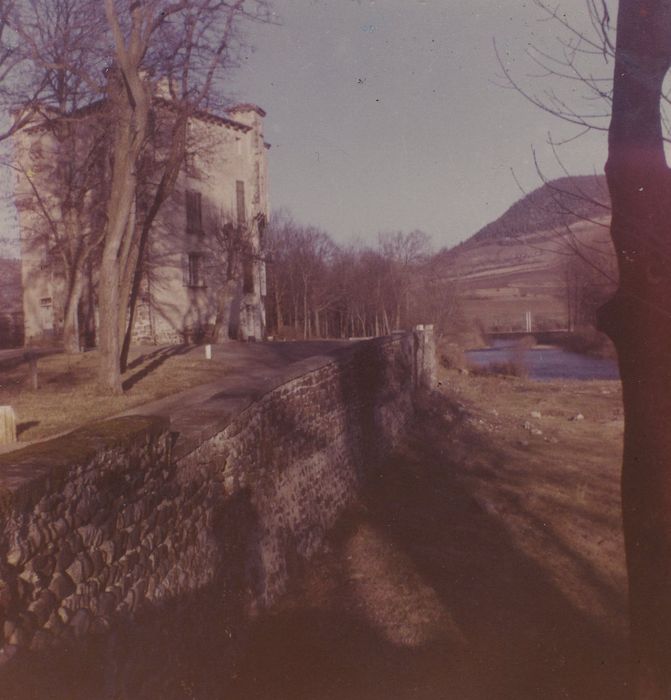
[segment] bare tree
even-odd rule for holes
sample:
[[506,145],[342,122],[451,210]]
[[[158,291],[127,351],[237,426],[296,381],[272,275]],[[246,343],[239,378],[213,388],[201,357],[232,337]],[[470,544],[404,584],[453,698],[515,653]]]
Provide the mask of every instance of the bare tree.
[[624,526],[629,582],[632,642],[637,660],[637,698],[668,698],[671,687],[671,436],[667,424],[671,416],[671,375],[667,353],[671,339],[671,290],[669,221],[671,212],[671,170],[667,167],[664,149],[663,85],[671,67],[671,4],[660,0],[644,3],[621,0],[618,13],[611,122],[609,132],[609,153],[606,169],[613,210],[611,232],[618,258],[620,281],[616,294],[600,311],[599,323],[617,347],[623,389],[625,424],[622,487]]
[[[234,61],[239,43],[237,30],[240,19],[268,19],[268,7],[265,0],[234,0],[230,2],[207,0],[185,0],[175,3],[158,0],[146,0],[129,4],[105,0],[105,11],[114,41],[115,72],[111,76],[108,101],[115,118],[111,194],[108,202],[107,225],[102,261],[99,299],[101,323],[101,355],[100,384],[114,394],[121,391],[120,367],[122,330],[127,328],[126,312],[133,287],[137,292],[144,242],[152,222],[161,204],[169,194],[184,157],[188,119],[195,110],[215,104],[222,73]],[[175,111],[172,145],[152,201],[144,218],[139,237],[134,207],[139,164],[147,139],[153,89],[155,85],[165,92],[169,107]],[[128,329],[126,347],[131,333]]]
[[[127,356],[147,237],[160,207],[171,192],[184,160],[190,117],[199,110],[222,107],[224,79],[244,44],[239,28],[241,20],[268,20],[270,16],[267,0],[102,0],[26,0],[12,5],[7,15],[14,39],[16,53],[13,85],[20,85],[22,70],[29,78],[24,89],[6,95],[5,103],[16,105],[17,114],[29,109],[32,116],[45,105],[71,116],[84,106],[98,105],[99,119],[107,125],[107,179],[110,185],[99,195],[103,201],[104,219],[98,293],[100,328],[100,385],[114,394],[121,391],[120,369]],[[157,149],[154,127],[160,120],[160,131],[171,136]]]
[[105,193],[105,133],[95,101],[100,98],[99,83],[90,79],[99,63],[97,46],[104,32],[104,23],[90,5],[78,0],[26,0],[11,4],[5,15],[11,39],[7,39],[11,64],[0,89],[0,98],[13,115],[7,134],[14,135],[14,154],[6,163],[18,173],[17,200],[23,231],[23,252],[44,258],[51,268],[52,280],[60,289],[64,344],[66,352],[77,352],[80,346],[78,319],[79,302],[91,260],[101,243],[102,209]]
[[[105,190],[105,138],[90,138],[92,130],[96,130],[100,122],[96,114],[84,113],[71,118],[42,119],[17,142],[12,167],[19,172],[16,203],[23,230],[22,241],[23,253],[33,259],[40,259],[51,272],[52,283],[59,290],[64,348],[67,353],[80,352],[79,309],[84,286],[92,284],[89,273],[91,264],[102,242],[103,218],[101,198]],[[82,130],[87,132],[87,138],[81,138]]]
[[[671,342],[671,289],[669,227],[671,200],[671,172],[665,160],[664,143],[668,140],[667,95],[664,84],[671,68],[671,5],[664,0],[620,0],[615,34],[607,1],[587,0],[592,36],[569,25],[559,10],[537,1],[570,37],[559,56],[541,55],[541,63],[553,77],[563,76],[590,92],[602,106],[589,112],[546,91],[539,97],[513,80],[513,84],[539,107],[585,129],[608,128],[609,150],[606,172],[612,207],[611,234],[618,261],[619,281],[616,293],[598,312],[599,327],[610,336],[616,346],[623,388],[625,423],[622,481],[623,520],[629,581],[629,597],[636,698],[648,700],[667,698],[671,692],[671,434],[667,425],[671,415],[671,375],[667,353]],[[580,57],[586,53],[600,55],[608,65],[614,63],[611,76],[597,79],[580,67]]]
[[299,225],[285,212],[271,216],[269,239],[271,261],[269,267],[269,322],[275,333],[297,337],[363,337],[390,334],[395,328],[408,328],[416,323],[434,320],[447,324],[452,317],[453,287],[439,276],[439,267],[432,265],[428,236],[420,231],[384,233],[379,236],[378,245],[374,248],[358,245],[342,248],[336,245],[327,234],[312,227]]

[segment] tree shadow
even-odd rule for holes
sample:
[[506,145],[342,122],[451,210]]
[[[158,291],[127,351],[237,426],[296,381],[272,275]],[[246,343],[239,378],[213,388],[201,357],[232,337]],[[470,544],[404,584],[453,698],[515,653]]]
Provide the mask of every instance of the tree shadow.
[[122,385],[124,392],[130,389],[154,371],[172,357],[187,354],[193,347],[183,344],[163,348],[155,352],[148,355],[146,359],[151,358],[148,364],[123,381]]
[[33,421],[25,421],[17,424],[16,429],[17,438],[21,436],[24,432],[35,426],[39,425],[40,421],[31,420]]
[[[328,590],[316,599],[302,591],[282,614],[259,621],[253,631],[235,680],[233,697],[246,700],[305,698],[443,698],[459,700],[516,700],[530,698],[615,699],[628,697],[628,655],[624,636],[625,594],[575,548],[559,540],[541,556],[531,556],[508,531],[497,508],[517,509],[507,515],[526,518],[530,528],[544,528],[522,499],[505,498],[495,506],[488,503],[474,485],[477,479],[494,480],[507,455],[471,428],[452,402],[434,397],[421,411],[404,450],[396,452],[378,468],[370,469],[363,510],[344,518],[331,544],[332,552],[317,585]],[[580,582],[596,596],[616,622],[610,627],[597,613],[579,604],[557,572],[564,560]],[[435,619],[444,617],[457,632],[452,635],[440,633],[418,641],[414,630],[426,596],[434,596]],[[477,452],[483,469],[462,464],[463,452]],[[460,446],[451,438],[458,430]]]

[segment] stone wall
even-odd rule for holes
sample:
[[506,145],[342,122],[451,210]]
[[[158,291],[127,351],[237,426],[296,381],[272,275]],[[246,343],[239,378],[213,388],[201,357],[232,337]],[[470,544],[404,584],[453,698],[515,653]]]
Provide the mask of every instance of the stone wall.
[[0,587],[1,661],[23,656],[21,649],[46,649],[103,632],[148,610],[183,600],[205,588],[237,591],[238,599],[251,610],[270,605],[285,591],[294,571],[321,547],[325,535],[345,508],[353,503],[367,475],[401,434],[413,410],[413,396],[419,388],[433,383],[431,329],[353,344],[317,368],[301,372],[301,362],[291,366],[291,374],[239,414],[222,420],[221,428],[195,442],[171,431],[168,418],[133,415],[96,423],[59,438],[0,456]]

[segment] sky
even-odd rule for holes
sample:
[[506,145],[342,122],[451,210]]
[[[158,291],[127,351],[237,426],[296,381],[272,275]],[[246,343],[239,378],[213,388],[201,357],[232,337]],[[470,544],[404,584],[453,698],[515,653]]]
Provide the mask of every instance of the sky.
[[[435,249],[461,242],[501,214],[523,194],[542,184],[534,162],[534,153],[546,178],[564,174],[547,142],[549,132],[556,141],[574,136],[578,130],[533,106],[515,90],[505,89],[493,42],[508,69],[535,94],[557,87],[568,101],[579,99],[580,84],[556,85],[556,79],[541,76],[525,55],[530,45],[552,53],[557,51],[558,24],[548,19],[531,0],[273,0],[277,24],[249,26],[246,31],[254,50],[245,54],[229,86],[234,99],[256,103],[266,109],[265,138],[272,146],[269,154],[271,207],[288,209],[299,222],[321,227],[341,243],[357,240],[372,244],[380,231],[420,229],[431,235]],[[606,156],[606,133],[598,130],[565,145],[560,150],[563,166],[572,174],[602,172]],[[589,27],[583,0],[557,0],[569,21],[579,27]],[[589,70],[610,72],[600,56],[587,58],[594,64]]]

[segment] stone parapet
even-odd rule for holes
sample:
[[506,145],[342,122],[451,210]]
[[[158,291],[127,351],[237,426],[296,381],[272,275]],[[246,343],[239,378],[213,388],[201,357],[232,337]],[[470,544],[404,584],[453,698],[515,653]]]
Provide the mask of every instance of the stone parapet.
[[209,587],[245,590],[245,605],[253,611],[270,605],[285,592],[294,574],[319,548],[340,514],[356,501],[360,489],[386,452],[398,441],[413,413],[413,398],[419,389],[432,386],[432,335],[426,327],[407,334],[357,343],[339,350],[332,358],[304,361],[288,366],[286,376],[237,413],[221,417],[221,424],[205,433],[181,434],[174,430],[181,421],[153,416],[126,416],[86,426],[64,436],[0,456],[0,660],[5,662],[27,650],[41,650],[105,632],[117,624]]

